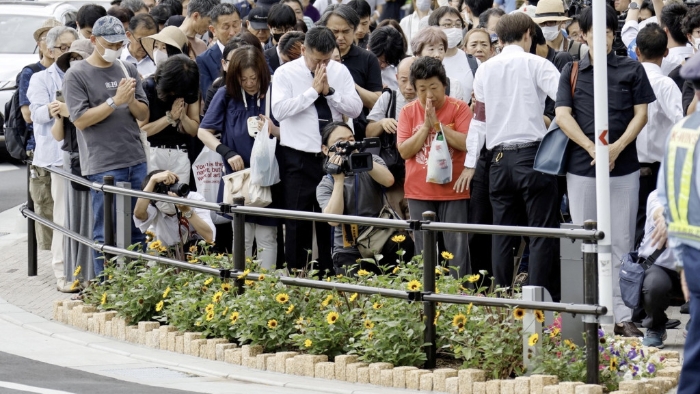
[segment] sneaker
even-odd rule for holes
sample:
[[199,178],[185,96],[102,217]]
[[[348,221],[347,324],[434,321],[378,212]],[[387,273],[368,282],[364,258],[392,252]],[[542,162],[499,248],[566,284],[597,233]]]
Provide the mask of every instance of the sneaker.
[[57,291],[64,293],[76,293],[80,291],[79,287],[75,289],[71,289],[72,285],[72,283],[66,282],[65,278],[59,278],[61,279],[57,279]]
[[667,338],[666,328],[662,328],[661,330],[647,329],[646,333],[643,339],[643,345],[649,347],[655,347],[660,349],[664,348],[664,342]]
[[680,313],[683,314],[689,314],[689,302],[685,302],[680,308]]

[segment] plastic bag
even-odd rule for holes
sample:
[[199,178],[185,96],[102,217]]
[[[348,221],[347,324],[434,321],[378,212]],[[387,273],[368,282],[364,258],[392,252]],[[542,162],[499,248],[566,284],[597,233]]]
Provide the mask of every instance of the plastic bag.
[[[217,202],[217,198],[224,167],[223,161],[221,155],[205,146],[192,165],[192,169],[198,193],[202,195],[207,202]],[[219,215],[215,211],[210,211],[213,223],[218,224],[230,222],[231,221]]]
[[442,131],[439,131],[436,135],[432,142],[430,149],[428,160],[426,182],[438,184],[446,184],[452,182],[452,161],[449,151],[449,147]]
[[276,138],[270,138],[268,127],[268,121],[265,122],[260,132],[258,132],[252,149],[250,163],[251,177],[250,182],[254,185],[264,187],[268,187],[280,182],[279,169],[277,161],[275,157],[276,142]]

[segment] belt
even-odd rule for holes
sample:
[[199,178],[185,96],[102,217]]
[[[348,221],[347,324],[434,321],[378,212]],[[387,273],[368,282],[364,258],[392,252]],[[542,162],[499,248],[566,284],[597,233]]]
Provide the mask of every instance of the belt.
[[528,148],[540,146],[540,141],[535,141],[533,142],[524,143],[516,144],[503,144],[495,146],[492,150],[493,151],[515,151]]
[[325,154],[322,152],[315,152],[317,153],[312,152],[308,152],[300,150],[290,147],[282,145],[280,145],[280,147],[286,150],[290,150],[295,152],[296,153],[307,156],[312,156],[318,158],[325,157]]
[[187,150],[186,146],[176,146],[178,145],[173,146],[162,145],[158,146],[152,146],[152,148],[161,149],[178,150],[183,152],[187,152]]

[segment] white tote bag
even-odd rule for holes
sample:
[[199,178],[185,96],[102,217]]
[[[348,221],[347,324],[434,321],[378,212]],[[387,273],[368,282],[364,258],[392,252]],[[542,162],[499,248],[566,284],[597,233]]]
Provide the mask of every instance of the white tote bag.
[[[192,165],[192,170],[197,190],[204,197],[207,202],[217,202],[218,193],[221,179],[224,172],[224,166],[222,158],[217,152],[213,152],[209,148],[205,146]],[[220,216],[217,212],[211,211],[212,221],[216,224],[228,223],[230,220]]]
[[438,184],[446,184],[452,182],[452,162],[447,142],[443,132],[440,130],[433,139],[429,153],[427,171],[426,182]]
[[223,177],[224,183],[224,191],[223,195],[224,203],[229,204],[233,204],[234,198],[242,197],[245,198],[245,205],[255,207],[265,207],[271,204],[272,200],[272,196],[270,187],[263,187],[250,183],[250,169],[245,169],[225,176]]

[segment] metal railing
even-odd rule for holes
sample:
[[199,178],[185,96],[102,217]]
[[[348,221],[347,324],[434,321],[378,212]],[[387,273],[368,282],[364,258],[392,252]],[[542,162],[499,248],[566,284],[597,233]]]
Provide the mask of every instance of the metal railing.
[[[104,177],[103,183],[92,182],[57,168],[48,167],[47,170],[66,179],[105,193],[104,224],[105,243],[97,242],[38,216],[33,210],[33,203],[28,192],[28,203],[21,208],[22,214],[29,219],[29,243],[28,276],[37,275],[36,242],[31,242],[33,223],[38,222],[76,241],[105,254],[144,259],[179,268],[234,279],[239,291],[243,291],[244,279],[238,278],[245,270],[245,214],[299,220],[333,222],[419,231],[423,231],[423,292],[412,292],[283,276],[278,279],[286,285],[363,294],[372,294],[415,302],[422,302],[425,325],[424,338],[426,358],[424,368],[434,368],[436,361],[436,331],[433,323],[438,302],[512,308],[517,307],[528,310],[551,311],[583,315],[587,338],[597,338],[598,317],[607,313],[607,308],[597,304],[598,291],[596,242],[603,237],[603,233],[595,229],[595,222],[586,222],[584,229],[565,229],[478,225],[435,222],[435,212],[423,212],[423,220],[393,220],[344,215],[336,215],[264,208],[245,207],[243,199],[235,199],[233,205],[194,201],[182,198],[130,189],[129,185],[115,186],[113,176]],[[471,233],[579,239],[584,240],[584,304],[572,304],[486,297],[440,294],[435,294],[435,270],[438,264],[437,249],[437,231],[467,232]],[[124,198],[128,196],[175,203],[233,215],[233,269],[216,268],[193,264],[168,258],[115,247],[113,197]],[[598,359],[597,340],[587,351],[587,382],[598,384]],[[260,274],[250,272],[247,276],[256,280]],[[124,220],[117,217],[117,222]]]

